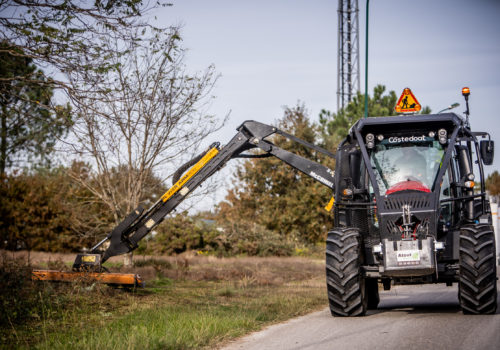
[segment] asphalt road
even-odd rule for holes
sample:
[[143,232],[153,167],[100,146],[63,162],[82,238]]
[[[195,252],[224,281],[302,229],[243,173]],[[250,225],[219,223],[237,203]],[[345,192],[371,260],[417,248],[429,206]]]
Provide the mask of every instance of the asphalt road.
[[[354,318],[333,318],[327,309],[269,327],[262,331],[252,334],[226,346],[223,350],[306,349],[310,350],[333,349],[417,349],[421,350],[432,349],[500,349],[500,293],[499,297],[499,309],[495,315],[463,315],[459,306],[457,295],[457,286],[449,287],[442,285],[418,285],[416,286],[397,286],[386,292],[381,292],[381,300],[378,310],[370,311],[367,316]],[[500,292],[500,282],[496,283]]]

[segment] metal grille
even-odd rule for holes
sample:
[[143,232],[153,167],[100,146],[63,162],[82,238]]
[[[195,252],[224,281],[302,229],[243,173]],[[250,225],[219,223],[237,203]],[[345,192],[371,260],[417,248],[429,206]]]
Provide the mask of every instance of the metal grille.
[[402,196],[397,196],[393,195],[384,199],[385,205],[388,210],[401,210],[403,205],[407,204],[413,209],[420,209],[429,208],[431,204],[430,197],[426,195],[416,193],[414,194],[406,194]]
[[376,213],[376,207],[372,206],[366,207],[359,207],[337,206],[335,209],[335,220],[336,218],[335,226],[354,227],[359,228],[360,232],[363,236],[364,245],[367,247],[371,247],[380,242],[380,237]]

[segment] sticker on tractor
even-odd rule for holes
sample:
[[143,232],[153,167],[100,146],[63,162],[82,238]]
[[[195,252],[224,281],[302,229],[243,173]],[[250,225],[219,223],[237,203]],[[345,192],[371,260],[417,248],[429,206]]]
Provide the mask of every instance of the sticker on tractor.
[[427,139],[425,135],[422,135],[420,136],[399,137],[390,137],[388,140],[389,143],[397,143],[416,142],[423,142],[427,141]]
[[421,110],[421,106],[409,88],[405,88],[398,101],[395,107],[395,111],[398,113],[412,113],[417,112]]
[[92,263],[96,262],[96,256],[90,255],[88,256],[82,256],[82,262]]
[[396,253],[397,255],[397,261],[399,266],[412,265],[416,265],[420,264],[420,251],[418,250],[401,250]]

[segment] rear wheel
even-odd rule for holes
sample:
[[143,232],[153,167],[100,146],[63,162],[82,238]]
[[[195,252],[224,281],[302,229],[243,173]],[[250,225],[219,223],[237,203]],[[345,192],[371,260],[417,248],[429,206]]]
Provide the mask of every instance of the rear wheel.
[[497,306],[497,294],[496,275],[495,252],[495,240],[492,226],[485,224],[472,224],[461,227],[460,236],[460,267],[459,298],[460,304],[464,313],[475,314],[491,314],[495,313]]
[[326,271],[328,296],[331,313],[335,316],[361,316],[365,314],[367,309],[368,299],[366,295],[366,282],[361,270],[361,247],[359,230],[356,228],[336,228],[328,233],[326,252]]

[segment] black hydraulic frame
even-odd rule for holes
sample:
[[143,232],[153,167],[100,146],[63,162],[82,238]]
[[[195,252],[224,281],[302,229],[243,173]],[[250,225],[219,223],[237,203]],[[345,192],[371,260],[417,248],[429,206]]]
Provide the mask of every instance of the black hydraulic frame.
[[[246,121],[237,128],[237,134],[222,148],[219,143],[214,143],[204,155],[200,155],[200,160],[183,176],[177,182],[154,204],[147,210],[140,206],[131,213],[102,240],[91,249],[91,253],[100,254],[102,245],[109,240],[111,245],[102,253],[101,264],[113,256],[127,253],[137,248],[138,242],[142,239],[185,199],[187,195],[195,189],[204,181],[226,164],[232,158],[258,158],[274,156],[331,189],[334,190],[334,171],[323,165],[278,147],[266,138],[276,134],[280,135],[313,150],[323,154],[334,159],[334,154],[316,145],[309,143],[272,126],[254,121]],[[249,154],[244,152],[252,149],[259,149],[265,153],[259,154]]]

